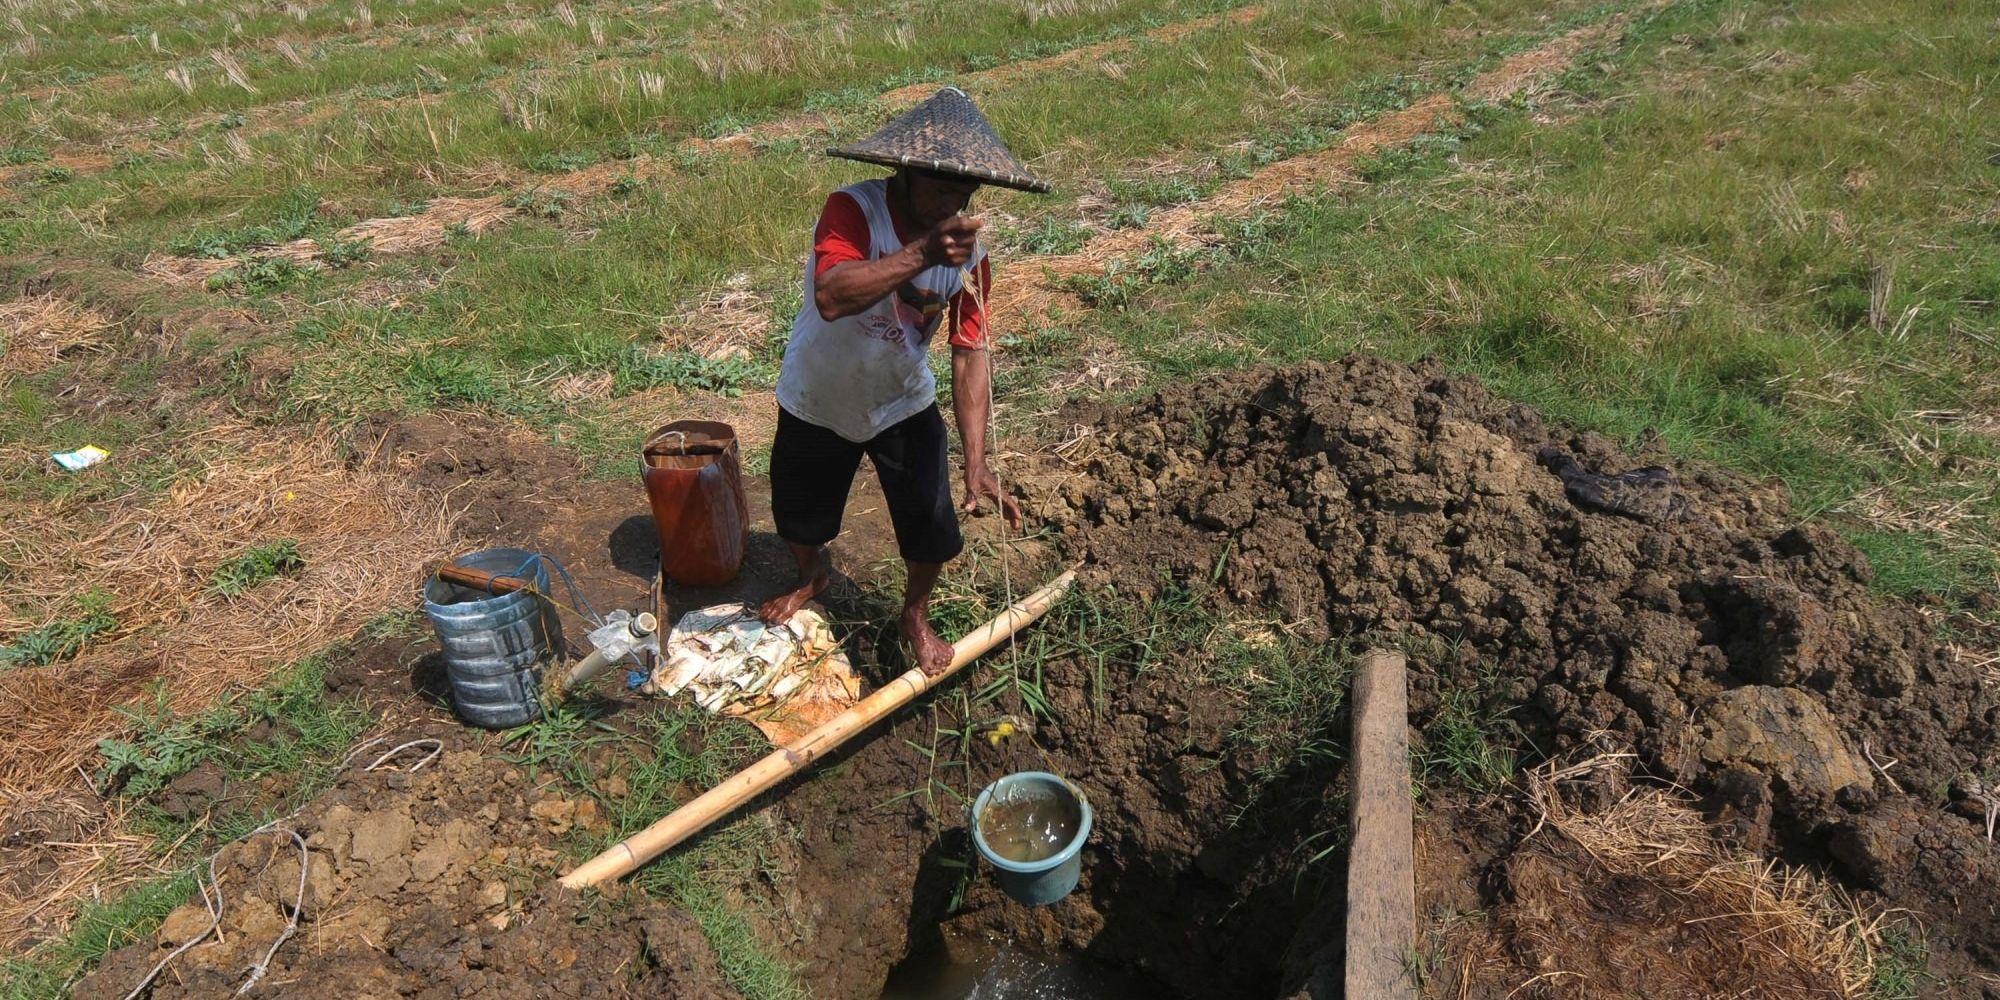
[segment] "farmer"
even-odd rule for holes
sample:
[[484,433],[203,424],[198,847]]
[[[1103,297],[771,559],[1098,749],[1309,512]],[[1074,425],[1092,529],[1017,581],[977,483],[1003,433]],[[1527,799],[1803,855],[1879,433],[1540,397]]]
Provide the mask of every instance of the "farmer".
[[962,90],[946,88],[868,138],[828,155],[894,167],[893,175],[841,188],[829,197],[818,220],[805,276],[805,300],[791,331],[776,391],[780,409],[769,465],[775,526],[797,560],[798,585],[761,606],[764,620],[780,624],[821,593],[830,580],[824,547],[838,535],[852,480],[864,453],[872,461],[889,509],[908,582],[899,627],[916,664],[932,675],[947,667],[953,652],[927,620],[930,597],[943,565],[964,547],[950,488],[946,431],[927,354],[949,311],[954,416],[964,451],[965,512],[977,513],[981,497],[996,502],[1010,526],[1019,527],[1020,511],[1002,491],[987,462],[985,446],[991,396],[985,307],[990,270],[977,236],[982,220],[960,214],[983,183],[1044,193],[1048,185],[1028,175]]

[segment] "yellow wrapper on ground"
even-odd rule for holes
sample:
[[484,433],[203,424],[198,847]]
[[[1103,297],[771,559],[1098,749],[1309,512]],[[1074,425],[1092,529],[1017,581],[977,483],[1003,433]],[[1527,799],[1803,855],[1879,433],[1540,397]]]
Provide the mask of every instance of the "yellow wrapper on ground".
[[758,618],[755,610],[743,604],[725,604],[688,612],[675,625],[656,660],[652,677],[640,691],[665,697],[685,693],[709,712],[750,720],[777,746],[785,745],[858,701],[861,686],[823,615],[805,608],[784,625],[772,626]]

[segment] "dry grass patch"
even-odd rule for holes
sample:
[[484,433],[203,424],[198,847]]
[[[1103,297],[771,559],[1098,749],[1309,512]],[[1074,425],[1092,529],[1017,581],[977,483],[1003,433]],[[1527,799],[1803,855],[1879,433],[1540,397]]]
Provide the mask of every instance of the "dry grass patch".
[[[363,243],[374,254],[405,254],[434,250],[459,233],[474,235],[489,230],[521,213],[519,208],[510,205],[506,196],[494,195],[470,198],[440,198],[430,201],[423,213],[366,220],[337,231],[334,239],[342,243]],[[142,271],[169,284],[184,285],[202,284],[243,262],[238,258],[196,258],[156,254],[145,261]],[[322,242],[308,237],[279,246],[260,249],[248,255],[251,259],[266,260],[284,259],[301,268],[320,268],[327,248]]]
[[14,948],[26,941],[58,938],[67,933],[78,900],[112,898],[130,885],[172,873],[157,862],[152,839],[126,830],[125,808],[116,799],[102,800],[80,785],[74,790],[56,795],[23,795],[0,786],[0,879],[0,947]]
[[66,354],[105,350],[104,334],[114,326],[111,321],[95,311],[53,294],[46,294],[0,304],[0,375],[37,375],[55,367]]
[[[407,603],[428,564],[446,554],[453,535],[453,520],[439,500],[387,474],[351,469],[327,436],[291,437],[237,426],[203,436],[218,452],[204,470],[152,505],[52,503],[0,525],[0,557],[9,571],[0,581],[0,634],[18,636],[62,621],[86,594],[116,623],[94,635],[72,659],[0,671],[0,711],[15,722],[0,749],[0,786],[16,801],[73,791],[99,739],[126,729],[114,707],[133,701],[158,680],[175,712],[197,711],[230,688],[351,636],[368,618],[389,606]],[[303,566],[235,593],[214,585],[218,568],[256,547],[292,539]]]
[[1846,894],[1806,871],[1744,855],[1717,840],[1684,793],[1628,783],[1632,754],[1608,753],[1569,766],[1547,765],[1527,777],[1527,800],[1537,825],[1513,849],[1504,869],[1507,901],[1454,964],[1460,981],[1444,989],[1538,1000],[1647,996],[1862,997],[1870,984],[1882,917],[1867,918]]

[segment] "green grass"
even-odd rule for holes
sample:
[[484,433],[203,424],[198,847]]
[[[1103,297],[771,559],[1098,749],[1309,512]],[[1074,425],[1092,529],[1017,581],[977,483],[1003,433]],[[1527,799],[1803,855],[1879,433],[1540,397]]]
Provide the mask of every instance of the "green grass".
[[1510,717],[1513,707],[1492,695],[1489,684],[1477,689],[1456,687],[1446,690],[1436,711],[1422,728],[1422,739],[1411,754],[1419,788],[1456,787],[1479,793],[1494,792],[1510,781],[1533,751],[1520,727]]
[[[633,716],[622,729],[600,719],[601,705],[586,702],[553,708],[546,717],[509,735],[514,760],[532,769],[549,768],[598,801],[611,823],[602,833],[577,832],[569,842],[570,854],[579,862],[647,826],[761,754],[767,748],[760,734],[746,723],[715,718],[697,707],[679,704]],[[647,895],[673,902],[692,915],[705,933],[729,984],[749,1000],[796,1000],[807,995],[793,967],[775,955],[760,937],[756,919],[744,909],[738,889],[757,880],[774,833],[769,821],[752,815],[720,824],[694,842],[645,865],[630,880]],[[615,775],[627,785],[623,795],[607,794],[604,780]]]
[[1870,1000],[1914,1000],[1927,994],[1927,987],[1933,985],[1933,978],[1928,973],[1928,947],[1919,930],[1913,924],[1901,923],[1884,929],[1874,951],[1875,964],[1866,991]]
[[[143,798],[205,762],[215,763],[230,777],[247,781],[283,774],[302,787],[318,788],[331,778],[336,755],[354,741],[372,720],[368,712],[354,701],[329,697],[324,681],[334,662],[329,654],[301,660],[282,669],[264,685],[226,699],[196,717],[177,717],[165,707],[166,688],[156,688],[153,702],[121,708],[133,730],[126,738],[105,738],[98,743],[103,759],[98,781],[130,798]],[[270,724],[268,740],[245,741],[242,735],[261,722]]]
[[117,627],[117,619],[108,610],[108,596],[92,591],[78,598],[76,614],[19,635],[0,647],[0,668],[45,665],[74,657],[99,634],[113,630]]
[[76,915],[66,937],[24,953],[0,959],[0,1000],[49,1000],[66,995],[68,986],[110,952],[137,942],[155,931],[166,916],[188,899],[195,890],[194,866],[188,865],[175,874],[143,882],[107,900],[86,902]]

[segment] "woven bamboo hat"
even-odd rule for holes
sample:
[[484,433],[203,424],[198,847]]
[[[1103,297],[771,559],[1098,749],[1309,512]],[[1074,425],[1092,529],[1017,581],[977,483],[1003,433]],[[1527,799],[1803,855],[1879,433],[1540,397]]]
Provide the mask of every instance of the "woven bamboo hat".
[[1048,192],[1051,185],[1030,175],[963,91],[955,87],[946,87],[870,136],[851,145],[826,151],[831,156],[890,166],[909,166],[968,177],[989,184],[1040,193]]

